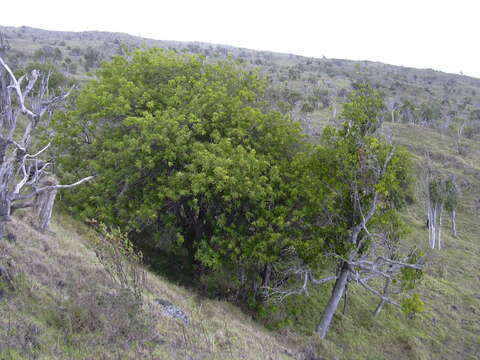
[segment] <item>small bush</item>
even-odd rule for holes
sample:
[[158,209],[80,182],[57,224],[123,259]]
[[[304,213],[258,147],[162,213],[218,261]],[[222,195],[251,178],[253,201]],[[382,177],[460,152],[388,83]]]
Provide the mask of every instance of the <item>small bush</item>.
[[425,309],[425,305],[423,301],[421,299],[419,294],[415,293],[410,297],[402,301],[401,307],[404,314],[408,316],[409,318],[413,318],[416,314],[423,312]]
[[112,280],[120,285],[122,292],[128,296],[131,297],[141,304],[143,291],[145,283],[145,271],[140,266],[143,261],[143,256],[141,252],[136,250],[128,237],[117,228],[109,229],[102,223],[99,228],[101,236],[97,239],[95,252],[98,259]]

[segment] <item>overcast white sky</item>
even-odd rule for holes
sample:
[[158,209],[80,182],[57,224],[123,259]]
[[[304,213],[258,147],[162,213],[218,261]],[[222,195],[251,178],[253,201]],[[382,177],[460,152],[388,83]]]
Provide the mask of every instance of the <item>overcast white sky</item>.
[[54,30],[76,31],[97,30],[123,32],[155,39],[211,42],[255,49],[292,53],[307,56],[379,61],[391,64],[440,70],[453,73],[461,73],[480,78],[480,0],[311,0],[242,0],[236,1],[222,0],[115,0],[31,0],[13,1],[1,0],[0,11],[0,26],[28,26]]

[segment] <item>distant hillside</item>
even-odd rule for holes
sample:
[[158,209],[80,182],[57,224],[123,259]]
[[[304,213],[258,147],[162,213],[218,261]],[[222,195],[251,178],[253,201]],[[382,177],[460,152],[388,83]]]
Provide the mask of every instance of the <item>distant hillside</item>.
[[429,69],[424,70],[390,65],[376,62],[306,57],[196,42],[165,41],[142,38],[126,34],[94,31],[84,32],[65,32],[44,30],[27,27],[0,27],[0,32],[4,33],[11,47],[9,62],[19,66],[33,60],[54,63],[66,73],[83,80],[86,73],[98,67],[102,61],[124,52],[124,48],[129,49],[145,47],[155,47],[201,54],[212,60],[232,56],[247,65],[258,68],[270,81],[270,96],[272,103],[282,111],[292,111],[295,118],[299,119],[307,132],[313,134],[318,132],[318,123],[334,118],[349,91],[359,82],[367,82],[383,92],[391,116],[397,122],[411,123],[440,129],[446,133],[458,121],[468,121],[466,133],[472,137],[480,133],[480,79],[459,75],[449,74]]

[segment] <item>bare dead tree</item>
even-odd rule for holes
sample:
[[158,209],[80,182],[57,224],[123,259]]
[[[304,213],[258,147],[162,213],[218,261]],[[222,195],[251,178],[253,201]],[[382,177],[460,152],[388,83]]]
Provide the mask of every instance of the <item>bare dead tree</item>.
[[[266,294],[270,301],[281,303],[288,297],[294,295],[309,295],[309,287],[320,285],[335,281],[331,296],[317,330],[321,338],[325,337],[337,308],[342,298],[346,294],[348,283],[358,284],[381,300],[373,312],[373,316],[377,316],[381,311],[386,303],[399,307],[401,306],[393,297],[402,292],[401,282],[396,280],[401,270],[407,268],[421,271],[423,267],[423,259],[415,257],[415,249],[402,258],[398,256],[398,251],[388,251],[390,241],[382,234],[376,234],[370,233],[362,240],[377,239],[372,245],[375,249],[368,255],[359,256],[357,251],[353,250],[348,259],[341,259],[341,264],[337,274],[316,278],[308,267],[298,264],[280,274],[281,279],[292,279],[295,285],[285,289],[285,281],[277,281],[276,286],[266,288]],[[377,289],[381,279],[385,280],[382,289]]]
[[[285,267],[286,268],[276,273],[274,283],[272,286],[264,286],[266,298],[276,303],[281,303],[288,297],[292,295],[309,295],[309,287],[313,285],[320,285],[337,279],[337,275],[332,275],[317,279],[313,276],[313,271],[299,261],[299,259],[295,258],[290,265]],[[287,283],[292,282],[293,280],[293,286],[288,287]]]
[[443,208],[443,202],[436,189],[437,184],[435,179],[428,175],[426,182],[426,201],[427,221],[427,225],[429,232],[429,244],[432,249],[441,248],[441,228]]
[[460,189],[458,185],[454,176],[452,176],[446,180],[444,185],[445,191],[445,206],[446,210],[450,212],[451,216],[451,227],[453,238],[458,236],[457,230],[456,217],[456,211],[459,204],[460,193]]
[[35,206],[35,202],[30,200],[35,198],[40,199],[44,193],[50,193],[50,203],[45,203],[41,206],[36,202],[42,218],[41,224],[47,225],[50,218],[55,193],[58,189],[73,187],[92,179],[92,175],[72,184],[67,185],[53,184],[41,184],[52,163],[48,161],[41,160],[40,156],[49,148],[50,142],[37,151],[32,153],[32,149],[38,146],[33,140],[34,132],[41,126],[47,126],[55,109],[69,96],[70,90],[58,96],[49,95],[49,74],[42,74],[36,70],[17,79],[13,72],[3,59],[3,47],[0,43],[0,120],[1,124],[0,137],[0,239],[6,235],[6,225],[13,211],[17,209]]
[[[40,193],[36,195],[34,202],[34,212],[38,219],[38,229],[42,232],[46,231],[48,227],[52,215],[53,207],[54,203],[58,189],[54,187],[52,190],[46,191]],[[53,186],[58,185],[58,180],[54,177],[49,177],[40,181],[40,186]]]
[[451,213],[452,232],[453,236],[457,238],[456,214],[456,210],[458,206],[459,198],[459,189],[454,177],[446,178],[432,168],[428,153],[426,159],[424,186],[424,192],[427,216],[427,227],[429,231],[429,244],[432,249],[441,249],[442,245],[442,221],[444,209]]
[[335,121],[337,117],[337,109],[336,104],[333,104],[332,107],[332,120]]
[[[374,317],[378,316],[386,303],[390,303],[399,306],[395,302],[389,301],[394,295],[398,295],[406,289],[413,288],[414,282],[420,278],[421,272],[420,272],[423,267],[423,259],[418,256],[417,249],[413,248],[408,255],[403,257],[400,261],[393,261],[379,262],[377,265],[377,269],[383,267],[381,270],[381,276],[384,282],[381,299],[377,306],[373,312]],[[405,268],[417,270],[419,272],[415,272],[417,276],[409,279],[410,283],[399,281],[395,281],[395,276]],[[388,255],[388,259],[399,259],[399,252],[396,246],[386,246]],[[381,254],[377,258],[377,260],[382,258]]]
[[386,102],[386,110],[390,113],[391,121],[391,122],[395,123],[395,113],[399,107],[400,105],[395,98],[390,98],[389,101]]
[[441,228],[443,209],[444,207],[443,196],[441,188],[441,180],[438,174],[434,170],[432,166],[429,154],[427,152],[425,155],[426,162],[424,167],[425,171],[423,184],[427,219],[427,226],[429,233],[429,245],[431,249],[441,248]]

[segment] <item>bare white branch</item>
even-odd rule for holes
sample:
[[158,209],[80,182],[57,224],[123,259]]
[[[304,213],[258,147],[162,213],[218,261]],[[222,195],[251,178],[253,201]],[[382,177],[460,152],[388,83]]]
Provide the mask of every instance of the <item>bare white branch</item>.
[[57,189],[61,189],[70,188],[77,186],[85,182],[92,180],[95,176],[89,176],[71,184],[61,185],[62,184],[56,185],[47,186],[37,189],[36,189],[32,192],[28,194],[20,194],[14,197],[15,200],[23,200],[31,198],[40,193]]
[[358,279],[358,283],[360,283],[363,287],[369,291],[382,299],[382,300],[391,304],[399,307],[400,305],[396,302],[390,298],[381,294],[381,293],[371,287],[364,281],[360,279]]
[[291,269],[286,273],[299,276],[302,284],[301,286],[296,288],[283,290],[281,287],[274,287],[276,288],[268,287],[264,287],[267,297],[274,301],[280,303],[286,298],[293,295],[299,295],[304,294],[308,295],[308,288],[310,283],[316,285],[320,285],[337,279],[337,276],[330,276],[323,278],[319,279],[315,279],[312,274],[310,270],[302,268],[295,269]]
[[30,154],[26,154],[25,157],[30,158],[36,158],[40,155],[50,147],[51,143],[49,142],[47,145],[35,154],[31,155]]

